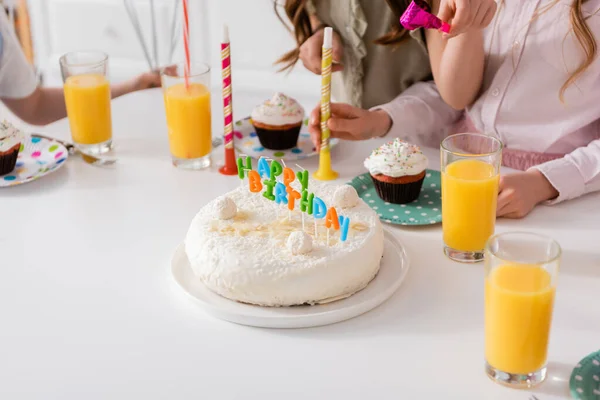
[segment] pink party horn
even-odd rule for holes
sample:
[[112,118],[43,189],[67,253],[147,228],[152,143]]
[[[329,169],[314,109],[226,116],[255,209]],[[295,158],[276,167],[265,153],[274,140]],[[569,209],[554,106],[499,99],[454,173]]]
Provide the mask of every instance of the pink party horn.
[[424,0],[413,0],[400,18],[400,22],[403,27],[408,30],[414,30],[419,28],[434,29],[440,30],[445,33],[449,33],[451,28],[449,24],[440,20],[439,18],[431,13],[429,5]]

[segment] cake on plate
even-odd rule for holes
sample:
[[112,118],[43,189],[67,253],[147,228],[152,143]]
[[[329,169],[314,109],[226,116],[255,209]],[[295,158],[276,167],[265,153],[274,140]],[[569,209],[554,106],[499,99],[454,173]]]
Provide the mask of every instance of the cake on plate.
[[[268,187],[263,194],[245,185],[212,201],[202,208],[193,220],[185,239],[185,251],[194,274],[211,290],[222,296],[239,302],[265,306],[286,306],[323,304],[348,297],[366,287],[378,272],[383,251],[383,230],[377,214],[362,201],[352,186],[325,184],[306,180],[303,184],[286,180],[286,186],[290,201],[285,203],[280,197],[268,198]],[[275,193],[282,196],[281,182],[277,182]],[[326,218],[323,208],[329,206]],[[296,201],[291,193],[298,193]],[[290,179],[296,178],[292,171]]]

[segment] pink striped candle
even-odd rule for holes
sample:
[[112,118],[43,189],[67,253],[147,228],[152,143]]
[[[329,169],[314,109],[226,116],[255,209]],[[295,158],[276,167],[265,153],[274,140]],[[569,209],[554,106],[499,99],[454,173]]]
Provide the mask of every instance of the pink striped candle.
[[235,156],[233,142],[233,138],[234,134],[233,129],[232,90],[231,65],[229,31],[227,25],[223,25],[223,37],[221,45],[222,77],[222,90],[223,102],[224,124],[224,135],[225,165],[218,170],[223,174],[228,175],[237,175],[237,166],[235,160]]

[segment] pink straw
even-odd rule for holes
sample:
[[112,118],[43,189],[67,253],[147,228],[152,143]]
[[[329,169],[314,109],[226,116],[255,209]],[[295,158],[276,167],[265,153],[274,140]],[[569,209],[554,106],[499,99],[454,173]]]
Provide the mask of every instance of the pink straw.
[[190,64],[189,36],[189,21],[188,4],[188,0],[183,0],[183,15],[184,19],[183,24],[183,37],[185,57],[184,73],[185,83],[186,89],[189,88]]

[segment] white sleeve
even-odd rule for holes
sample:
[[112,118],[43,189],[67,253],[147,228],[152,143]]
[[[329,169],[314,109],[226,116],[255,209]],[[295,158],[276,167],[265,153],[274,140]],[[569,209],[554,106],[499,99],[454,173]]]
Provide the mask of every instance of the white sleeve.
[[388,113],[392,121],[392,125],[387,135],[393,137],[397,137],[420,145],[438,148],[441,142],[448,132],[448,128],[460,118],[463,112],[455,110],[443,101],[434,82],[418,82],[409,87],[391,102],[371,108],[374,110],[381,109]]
[[27,97],[33,93],[37,86],[37,79],[32,67],[27,61],[12,27],[11,27],[3,7],[0,7],[0,98],[23,98]]

